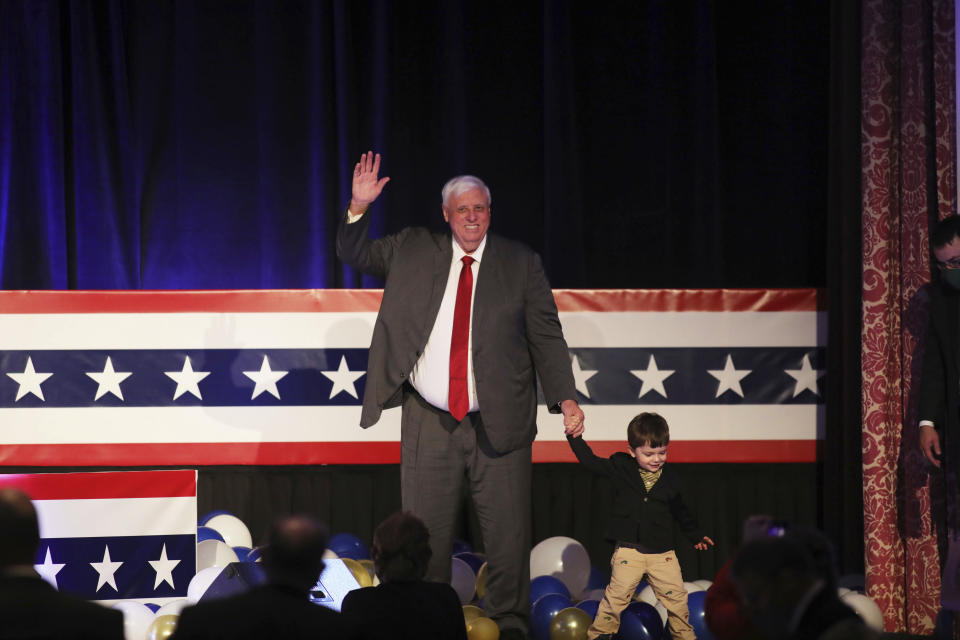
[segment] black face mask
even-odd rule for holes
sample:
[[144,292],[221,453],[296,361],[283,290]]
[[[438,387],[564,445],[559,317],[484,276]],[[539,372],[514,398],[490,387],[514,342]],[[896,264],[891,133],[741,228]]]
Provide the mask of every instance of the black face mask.
[[960,290],[960,269],[946,269],[940,272],[943,281],[954,290]]

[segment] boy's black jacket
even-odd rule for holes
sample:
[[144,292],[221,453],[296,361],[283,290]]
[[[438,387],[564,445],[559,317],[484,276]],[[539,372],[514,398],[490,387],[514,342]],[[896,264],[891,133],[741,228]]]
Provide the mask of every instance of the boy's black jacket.
[[642,480],[636,460],[625,452],[615,453],[608,459],[597,457],[582,437],[568,437],[568,441],[578,460],[593,472],[610,478],[614,489],[613,510],[605,536],[610,540],[639,544],[648,549],[650,553],[663,553],[673,549],[672,520],[676,521],[681,532],[694,544],[701,541],[704,536],[695,518],[683,500],[681,488],[669,465],[664,465],[659,479],[648,493]]

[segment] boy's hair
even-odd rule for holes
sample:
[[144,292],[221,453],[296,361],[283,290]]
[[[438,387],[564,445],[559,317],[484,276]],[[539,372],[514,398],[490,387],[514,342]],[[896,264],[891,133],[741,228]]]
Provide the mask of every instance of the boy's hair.
[[628,443],[633,450],[646,444],[652,448],[657,448],[667,446],[670,438],[668,425],[665,419],[657,413],[645,412],[634,417],[628,425],[627,434]]

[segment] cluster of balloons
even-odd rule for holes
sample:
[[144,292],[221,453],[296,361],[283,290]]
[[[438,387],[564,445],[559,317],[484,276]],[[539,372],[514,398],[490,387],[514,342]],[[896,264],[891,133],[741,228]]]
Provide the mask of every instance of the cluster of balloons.
[[530,633],[532,640],[584,640],[595,615],[603,590],[603,575],[591,566],[588,553],[581,543],[572,538],[561,536],[544,539],[534,547],[530,556],[531,583],[530,594],[531,607],[530,622]]
[[451,585],[457,593],[462,605],[468,640],[499,640],[499,627],[493,620],[486,616],[483,606],[483,599],[486,593],[487,571],[486,556],[482,553],[474,552],[466,542],[458,540],[454,542],[451,563]]
[[184,607],[197,603],[226,566],[232,562],[244,561],[256,563],[260,558],[260,550],[252,547],[252,539],[248,527],[238,518],[227,511],[211,511],[198,519],[196,560],[197,572],[188,585],[186,598],[169,601],[163,605],[130,601],[119,602],[113,607],[123,612],[125,640],[165,640],[173,633],[180,613]]
[[[588,629],[596,615],[605,587],[603,574],[590,564],[588,555],[582,544],[569,537],[553,537],[540,542],[531,553],[531,596],[530,635],[533,640],[585,640]],[[621,614],[619,630],[615,637],[624,640],[666,640],[670,635],[666,629],[667,611],[657,599],[651,587],[643,579],[638,586],[633,600]],[[687,591],[691,622],[698,640],[714,640],[705,623],[703,604],[705,592],[712,582],[706,580],[684,583]]]

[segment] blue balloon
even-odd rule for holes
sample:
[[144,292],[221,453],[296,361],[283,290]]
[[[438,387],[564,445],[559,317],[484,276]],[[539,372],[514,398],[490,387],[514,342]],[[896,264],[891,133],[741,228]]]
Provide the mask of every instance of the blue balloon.
[[551,593],[542,596],[532,604],[530,616],[530,632],[533,640],[550,640],[550,624],[557,613],[565,608],[574,606],[570,598],[558,593]]
[[698,591],[696,592],[688,593],[688,606],[690,617],[690,622],[693,627],[697,640],[716,640],[706,623],[704,604],[706,595],[706,591]]
[[620,640],[661,640],[664,636],[664,627],[659,614],[653,606],[645,602],[635,601],[630,603],[621,614],[619,631],[614,637]]
[[580,609],[588,613],[592,619],[596,617],[598,609],[600,602],[599,600],[592,599],[590,600],[584,600],[576,604],[575,606]]
[[458,539],[454,539],[452,542],[451,554],[455,556],[458,554],[468,552],[472,552],[473,550],[471,546],[468,542]]
[[235,515],[230,512],[225,510],[214,510],[205,514],[198,519],[198,525],[204,525],[212,519],[217,516],[222,515]]
[[249,551],[249,552],[244,558],[240,558],[240,560],[247,562],[255,563],[261,558],[262,554],[262,547],[255,547]]
[[635,590],[635,597],[641,593],[649,584],[645,578],[640,580]]
[[458,553],[453,556],[455,558],[461,559],[469,565],[475,574],[477,574],[483,564],[486,560],[482,557],[472,552],[461,552],[463,553]]
[[608,580],[605,573],[600,570],[595,566],[591,565],[588,581],[585,591],[597,589],[602,589],[606,587]]
[[214,529],[204,526],[199,526],[197,529],[197,542],[214,539],[215,540],[224,541],[222,535]]
[[232,548],[236,554],[239,561],[245,561],[247,557],[251,551],[251,548],[243,546],[237,546]]
[[341,558],[351,558],[357,560],[370,558],[369,550],[366,544],[355,535],[347,533],[339,533],[331,537],[327,547]]
[[552,576],[544,575],[532,579],[530,583],[530,602],[532,604],[542,597],[548,594],[558,594],[562,595],[569,600],[571,596],[569,590],[561,580]]
[[156,613],[161,607],[161,605],[154,603],[144,603],[146,607],[150,609],[153,613]]

